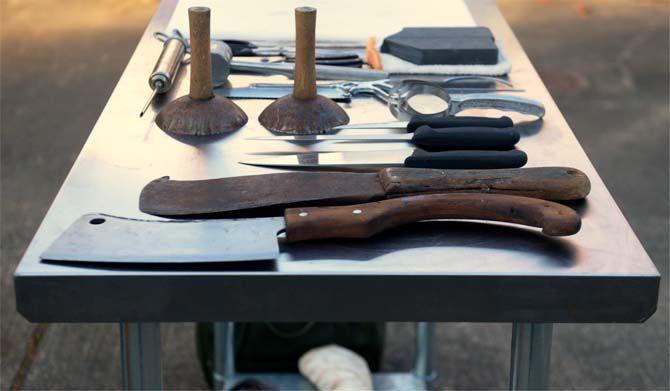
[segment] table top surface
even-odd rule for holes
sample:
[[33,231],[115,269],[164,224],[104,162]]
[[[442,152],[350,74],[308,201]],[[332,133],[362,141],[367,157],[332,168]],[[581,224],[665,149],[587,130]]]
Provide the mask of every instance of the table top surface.
[[[270,135],[256,119],[269,100],[237,100],[250,119],[245,128],[217,140],[181,141],[167,135],[152,122],[163,102],[157,101],[142,119],[137,115],[148,94],[147,78],[162,47],[150,34],[164,29],[176,2],[162,1],[95,127],[15,272],[18,310],[31,321],[197,320],[294,319],[374,319],[403,320],[631,322],[644,320],[655,311],[659,280],[657,271],[575,137],[506,22],[492,1],[467,1],[476,23],[490,27],[513,67],[509,80],[527,92],[520,94],[543,102],[547,110],[543,121],[512,115],[523,134],[518,147],[528,153],[528,166],[571,166],[584,171],[591,180],[592,190],[587,200],[573,205],[584,219],[580,233],[566,238],[549,238],[534,230],[511,225],[437,221],[418,223],[402,233],[386,234],[367,241],[334,241],[284,245],[275,270],[239,271],[194,268],[177,270],[80,267],[42,263],[38,256],[67,226],[83,214],[96,212],[128,217],[152,218],[137,209],[140,189],[152,179],[167,175],[174,179],[200,179],[277,172],[271,169],[242,165],[237,163],[251,153],[307,149],[290,143],[252,141],[244,138]],[[387,108],[372,98],[357,98],[345,105],[352,123],[394,120]],[[408,147],[389,144],[354,145],[319,143],[312,150],[357,150]],[[233,75],[229,78],[234,87],[260,81],[286,81],[280,76]],[[184,67],[166,101],[188,93],[188,67]],[[499,112],[469,112],[498,116]]]

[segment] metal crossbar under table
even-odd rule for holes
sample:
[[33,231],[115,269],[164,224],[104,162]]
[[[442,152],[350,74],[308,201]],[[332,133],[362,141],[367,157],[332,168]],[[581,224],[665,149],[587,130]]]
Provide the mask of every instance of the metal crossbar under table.
[[[514,323],[512,333],[509,390],[548,390],[551,346],[553,323]],[[121,323],[120,328],[123,387],[127,390],[161,390],[162,386],[160,323]],[[279,385],[281,389],[314,390],[312,384],[297,374],[235,374],[234,341],[234,322],[214,322],[214,368],[213,375],[215,390],[226,390],[243,378],[254,377]],[[427,322],[417,322],[416,327],[416,355],[413,373],[380,373],[372,375],[375,389],[394,390],[412,389],[417,390],[429,389],[431,384],[437,377],[435,369],[435,324]]]
[[[509,386],[509,390],[543,390],[548,388],[549,380],[549,369],[553,323],[513,323]],[[235,373],[234,344],[234,322],[215,322],[214,327],[214,347],[215,363],[213,375],[216,390],[227,390],[243,377],[255,377],[280,385],[281,389],[297,389],[314,390],[313,386],[297,374],[250,374],[241,376]],[[417,322],[416,327],[416,353],[412,375],[400,373],[378,374],[372,375],[375,388],[387,390],[409,387],[413,389],[429,389],[431,384],[437,377],[435,369],[435,324],[428,322]]]
[[[300,390],[315,390],[314,386],[306,379],[299,374],[291,373],[235,373],[234,340],[234,322],[214,322],[214,362],[213,375],[215,390],[228,390],[241,380],[248,378],[254,378],[277,385],[279,389]],[[434,323],[420,322],[416,324],[416,349],[415,366],[412,372],[377,373],[373,374],[373,383],[374,389],[385,390],[424,390],[429,389],[430,383],[437,377],[434,368]]]

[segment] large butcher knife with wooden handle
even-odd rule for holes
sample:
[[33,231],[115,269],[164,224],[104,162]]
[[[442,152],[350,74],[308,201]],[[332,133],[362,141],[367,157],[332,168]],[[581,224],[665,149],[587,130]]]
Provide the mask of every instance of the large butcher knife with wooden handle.
[[279,254],[278,235],[283,232],[288,243],[312,240],[343,238],[364,239],[388,229],[419,221],[437,219],[470,219],[512,223],[541,228],[544,235],[563,236],[578,233],[582,220],[572,208],[549,201],[519,196],[483,194],[433,194],[397,198],[369,203],[344,206],[292,208],[286,210],[283,217],[269,217],[265,218],[153,221],[128,219],[103,215],[85,215],[71,225],[41,256],[43,260],[77,262],[160,263],[186,263],[247,261],[275,259]]
[[305,205],[332,205],[371,201],[418,194],[463,192],[491,193],[517,195],[558,201],[582,199],[590,192],[590,182],[586,175],[577,169],[562,167],[536,167],[528,168],[485,170],[449,170],[406,168],[387,168],[374,173],[330,172],[293,172],[200,180],[173,181],[167,177],[156,179],[145,186],[140,195],[140,209],[146,213],[162,216],[188,216],[224,213],[261,209],[278,211],[290,206]]

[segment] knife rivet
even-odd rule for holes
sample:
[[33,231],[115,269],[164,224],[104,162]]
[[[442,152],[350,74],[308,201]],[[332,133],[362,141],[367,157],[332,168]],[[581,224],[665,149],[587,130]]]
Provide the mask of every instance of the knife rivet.
[[309,213],[307,212],[300,212],[299,215],[301,217],[305,217],[309,215]]
[[362,210],[360,209],[354,209],[352,213],[357,215],[362,214]]

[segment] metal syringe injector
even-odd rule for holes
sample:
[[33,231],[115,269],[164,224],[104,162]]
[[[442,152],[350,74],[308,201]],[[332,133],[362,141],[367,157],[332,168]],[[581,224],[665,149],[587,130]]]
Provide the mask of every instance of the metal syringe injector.
[[149,78],[149,85],[152,89],[152,93],[140,113],[141,118],[144,114],[157,94],[163,94],[169,91],[172,86],[174,79],[182,64],[187,63],[184,59],[185,55],[189,52],[188,47],[188,43],[181,33],[175,29],[172,36],[159,32],[154,33],[154,37],[164,42],[163,49]]

